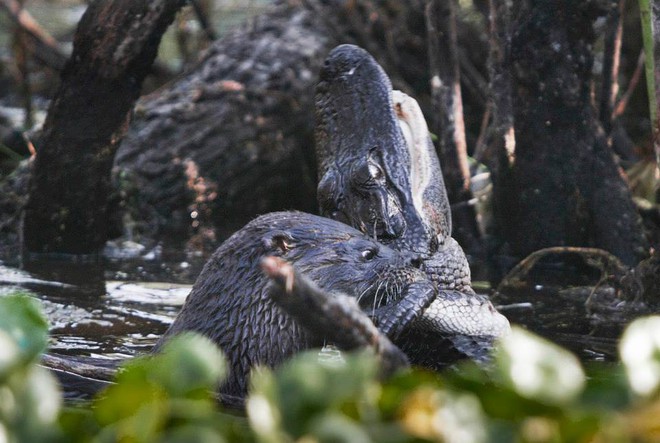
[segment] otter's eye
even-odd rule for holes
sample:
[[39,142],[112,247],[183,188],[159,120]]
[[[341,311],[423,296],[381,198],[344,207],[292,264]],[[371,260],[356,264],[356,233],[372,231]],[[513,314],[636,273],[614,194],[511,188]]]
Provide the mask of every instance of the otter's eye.
[[366,249],[361,252],[362,257],[366,260],[372,260],[376,255],[376,251],[373,249]]

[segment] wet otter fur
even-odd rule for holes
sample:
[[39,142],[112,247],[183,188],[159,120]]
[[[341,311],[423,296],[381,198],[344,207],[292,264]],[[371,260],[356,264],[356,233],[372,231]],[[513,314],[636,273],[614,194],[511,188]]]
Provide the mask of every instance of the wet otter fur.
[[246,395],[249,370],[256,365],[276,366],[297,351],[323,345],[323,337],[317,337],[301,327],[269,297],[269,280],[260,267],[262,259],[267,256],[282,257],[322,289],[330,293],[343,293],[357,298],[360,305],[367,312],[399,299],[406,284],[425,278],[423,273],[412,264],[414,260],[371,239],[353,228],[333,220],[298,212],[278,212],[264,215],[252,221],[222,244],[205,265],[177,318],[156,345],[155,351],[171,336],[184,331],[195,331],[207,336],[220,346],[227,357],[230,368],[229,378],[220,389],[220,393],[238,396]]

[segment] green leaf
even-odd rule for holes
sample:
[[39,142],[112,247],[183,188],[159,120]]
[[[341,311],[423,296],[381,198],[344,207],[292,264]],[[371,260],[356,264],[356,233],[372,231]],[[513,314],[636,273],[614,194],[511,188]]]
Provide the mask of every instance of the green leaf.
[[225,377],[227,370],[226,362],[221,351],[210,339],[197,334],[185,333],[172,338],[163,348],[161,355],[155,356],[149,365],[151,371],[150,376],[167,390],[171,396],[184,396],[195,391],[214,391]]
[[158,440],[162,443],[188,443],[192,442],[199,443],[223,443],[227,441],[217,430],[207,427],[203,427],[192,425],[186,425],[175,428],[165,434]]
[[[344,415],[333,411],[326,414],[321,415],[310,422],[309,429],[309,440],[313,441],[333,443],[370,443],[372,440],[367,432],[361,423],[350,419]],[[303,436],[302,440],[306,439]]]
[[110,387],[101,394],[102,396],[95,402],[94,413],[100,425],[104,426],[124,420],[138,414],[143,407],[149,407],[154,404],[164,404],[167,400],[167,396],[163,389],[152,384],[128,381],[125,379]]
[[587,383],[580,400],[581,405],[603,411],[615,411],[622,410],[630,405],[633,396],[629,386],[627,377],[624,369],[621,364],[615,363],[594,362],[586,366],[587,378]]
[[296,356],[276,370],[274,376],[267,370],[258,371],[253,378],[253,387],[248,402],[248,415],[252,424],[264,438],[262,441],[283,441],[279,439],[267,439],[266,431],[270,430],[276,433],[283,428],[295,439],[309,433],[309,427],[319,416],[332,411],[339,411],[354,419],[365,410],[376,408],[379,386],[376,382],[377,365],[373,355],[347,353],[343,364],[319,362],[316,352],[307,352]]
[[[46,348],[48,341],[48,324],[43,314],[39,302],[35,299],[22,293],[16,293],[11,295],[0,297],[0,331],[4,332],[0,348],[0,379],[3,375],[3,368],[7,368],[10,363],[17,360],[24,364],[36,360]],[[7,345],[7,337],[16,343],[19,353],[15,354],[16,350],[11,345]]]

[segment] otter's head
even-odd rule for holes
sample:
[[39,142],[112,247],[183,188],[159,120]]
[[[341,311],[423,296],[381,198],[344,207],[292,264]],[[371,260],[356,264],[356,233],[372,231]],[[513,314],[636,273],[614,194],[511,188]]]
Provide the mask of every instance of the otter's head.
[[409,254],[396,251],[377,242],[351,227],[330,219],[296,212],[270,214],[256,220],[269,229],[262,236],[264,254],[281,257],[290,263],[300,272],[312,280],[322,289],[329,292],[339,292],[356,297],[362,308],[375,308],[399,299],[404,288],[409,283],[426,278],[424,273],[420,270],[421,260]]

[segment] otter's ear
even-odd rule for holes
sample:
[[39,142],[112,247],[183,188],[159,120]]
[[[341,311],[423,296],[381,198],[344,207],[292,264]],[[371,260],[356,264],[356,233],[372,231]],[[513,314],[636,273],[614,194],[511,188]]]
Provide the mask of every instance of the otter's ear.
[[285,254],[294,247],[294,240],[292,236],[286,231],[273,231],[262,238],[265,247],[270,250],[274,251],[279,250],[281,254]]

